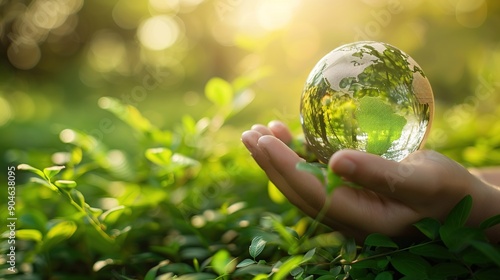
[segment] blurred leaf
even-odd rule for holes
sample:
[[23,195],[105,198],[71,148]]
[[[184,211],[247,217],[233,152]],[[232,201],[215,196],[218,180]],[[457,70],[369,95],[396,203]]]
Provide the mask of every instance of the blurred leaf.
[[295,268],[300,264],[303,257],[301,256],[293,256],[289,258],[286,261],[280,265],[278,271],[274,274],[272,279],[274,280],[278,280],[285,279],[291,271]]
[[233,114],[239,111],[244,108],[254,100],[255,94],[252,90],[245,90],[240,93],[241,94],[236,95],[234,99],[232,104],[233,110]]
[[174,153],[176,154],[173,154],[171,159],[173,164],[177,167],[189,167],[198,166],[201,164],[196,160],[194,159],[184,155],[178,153]]
[[50,179],[56,175],[63,169],[66,167],[64,166],[54,166],[50,167],[44,168],[43,173],[45,174],[46,178],[48,178]]
[[365,246],[388,247],[386,248],[398,248],[398,245],[394,242],[388,237],[379,233],[373,233],[369,235],[368,235],[365,240],[364,242]]
[[440,229],[440,236],[443,242],[450,251],[455,252],[459,252],[469,246],[471,241],[475,239],[481,239],[484,237],[484,233],[478,229],[472,228],[460,228],[462,227],[457,228],[453,226],[448,225],[444,224]]
[[472,206],[472,197],[469,195],[467,195],[451,210],[446,219],[444,223],[444,225],[454,227],[463,227],[465,224],[469,216]]
[[165,266],[169,264],[169,261],[162,261],[157,265],[150,269],[147,273],[144,278],[144,280],[155,280],[158,273],[159,268],[163,266]]
[[259,275],[255,275],[252,279],[253,280],[267,280],[269,279],[267,274],[257,274]]
[[257,236],[253,238],[250,246],[249,247],[249,252],[251,257],[255,259],[264,249],[266,245],[267,242],[265,240],[264,241],[262,236]]
[[393,279],[393,275],[389,272],[387,271],[386,271],[379,273],[375,278],[375,280],[391,280]]
[[214,271],[220,275],[224,275],[228,273],[232,270],[229,266],[231,262],[231,256],[227,250],[222,249],[222,250],[217,251],[213,257],[212,258],[211,264]]
[[391,263],[397,271],[401,273],[406,276],[411,276],[415,278],[422,279],[427,279],[428,270],[432,267],[426,260],[419,256],[406,252],[400,252],[395,254],[391,258]]
[[469,270],[464,266],[457,263],[447,262],[442,262],[444,263],[439,263],[431,268],[429,272],[429,277],[432,279],[449,279],[450,277],[454,277],[454,278],[465,275],[469,273]]
[[52,191],[59,192],[59,189],[55,186],[50,183],[44,179],[36,177],[32,177],[31,176],[30,181],[47,187],[51,189]]
[[82,160],[83,156],[83,152],[81,148],[79,147],[74,147],[71,152],[70,157],[70,161],[72,165],[78,165]]
[[341,251],[340,253],[342,257],[347,263],[351,263],[356,258],[356,254],[357,252],[355,240],[353,238],[349,238],[348,240],[347,238],[342,246]]
[[54,182],[55,185],[62,189],[66,190],[70,190],[76,187],[77,185],[78,184],[74,181],[70,180],[58,180]]
[[332,169],[331,168],[327,168],[327,191],[328,193],[332,193],[336,188],[340,187],[343,183],[342,177],[334,173]]
[[52,227],[47,233],[43,239],[42,246],[42,251],[48,251],[54,246],[63,241],[71,237],[77,229],[77,225],[71,221],[62,221]]
[[489,280],[498,279],[498,277],[500,274],[500,268],[490,268],[488,269],[483,269],[474,274],[474,280]]
[[415,223],[414,226],[421,232],[429,238],[429,239],[434,240],[439,236],[439,229],[441,225],[439,221],[435,219],[429,218],[425,218]]
[[100,215],[100,220],[103,222],[107,224],[114,224],[119,218],[126,208],[125,206],[121,205],[114,207],[106,211]]
[[[134,106],[123,103],[117,99],[110,97],[101,97],[99,100],[99,106],[104,109],[109,111],[117,116],[117,117],[136,130],[142,133],[150,133],[158,130],[152,125],[149,120],[144,117]],[[111,130],[112,126],[112,122],[109,128],[105,130]]]
[[47,217],[41,209],[34,209],[30,211],[30,212],[22,214],[19,219],[20,223],[21,224],[23,228],[36,229],[43,233],[46,231],[46,230],[45,226],[47,222]]
[[230,104],[233,97],[233,91],[232,87],[228,82],[223,79],[215,77],[215,78],[210,79],[207,83],[205,87],[205,94],[208,99],[215,104],[221,107],[225,106]]
[[172,156],[172,151],[166,148],[151,148],[146,150],[145,155],[147,159],[156,164],[162,166],[170,165]]
[[313,258],[316,253],[316,248],[314,248],[310,250],[304,255],[302,260],[301,263],[304,263],[309,261]]
[[81,207],[84,208],[85,208],[85,199],[82,193],[79,191],[75,189],[71,189],[70,192],[71,199],[77,204]]
[[480,224],[480,228],[484,230],[494,226],[500,224],[500,214],[491,217],[487,219]]
[[278,204],[286,203],[287,199],[281,192],[272,182],[273,181],[268,181],[268,186],[267,191],[268,189],[268,194],[272,201]]
[[453,260],[455,257],[447,248],[439,244],[427,244],[423,245],[415,245],[410,248],[409,252],[418,255],[431,258]]
[[19,170],[24,170],[29,171],[41,177],[41,178],[45,178],[45,175],[42,171],[27,164],[19,164],[17,168]]
[[42,234],[40,231],[33,229],[21,229],[16,231],[16,238],[18,238],[21,240],[30,240],[34,241],[39,242],[42,240]]
[[183,275],[179,276],[174,279],[178,280],[213,280],[217,278],[216,275],[210,273],[206,273],[200,272],[202,273],[195,273]]
[[325,171],[319,166],[315,164],[302,161],[296,164],[296,168],[297,170],[307,172],[315,176],[320,182],[325,183]]
[[484,242],[474,240],[470,242],[472,246],[481,252],[486,256],[494,263],[499,267],[500,267],[500,249],[497,247],[496,249],[492,244]]
[[343,243],[345,239],[344,238],[340,233],[336,232],[330,232],[328,233],[318,234],[318,235],[308,238],[301,243],[300,248],[302,250],[310,250],[316,247],[327,248],[338,247],[342,246]]
[[237,264],[236,268],[240,268],[245,267],[250,265],[258,263],[254,260],[250,259],[244,259],[244,260]]

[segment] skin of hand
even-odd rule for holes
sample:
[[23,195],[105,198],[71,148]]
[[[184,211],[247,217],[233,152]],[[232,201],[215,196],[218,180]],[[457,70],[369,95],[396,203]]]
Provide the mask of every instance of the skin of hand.
[[[491,170],[483,173],[479,170],[472,171],[474,175],[458,163],[434,151],[426,150],[416,151],[400,162],[390,161],[376,155],[352,150],[337,151],[330,159],[328,166],[337,174],[347,180],[363,187],[359,189],[346,186],[337,187],[329,197],[322,183],[311,174],[296,169],[296,164],[304,160],[286,145],[291,142],[293,137],[288,128],[282,122],[272,121],[268,126],[256,125],[242,134],[242,141],[260,167],[264,170],[268,177],[292,203],[311,217],[317,217],[323,206],[328,207],[321,221],[336,230],[360,240],[370,233],[377,232],[393,237],[402,237],[415,236],[417,232],[412,224],[426,217],[431,217],[443,221],[453,207],[466,195],[471,195],[473,199],[473,207],[467,225],[476,226],[485,219],[500,213],[500,188],[491,183],[500,183],[500,176],[491,174]],[[500,242],[500,224],[486,231],[491,242]]]

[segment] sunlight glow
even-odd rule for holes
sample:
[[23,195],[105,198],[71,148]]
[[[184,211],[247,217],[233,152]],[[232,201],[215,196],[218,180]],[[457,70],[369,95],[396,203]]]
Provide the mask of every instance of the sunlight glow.
[[170,16],[160,15],[162,16],[156,16],[149,18],[143,22],[141,24],[138,30],[138,36],[140,41],[142,45],[149,49],[154,50],[163,50],[173,45],[177,40],[179,36],[180,31],[178,23]]

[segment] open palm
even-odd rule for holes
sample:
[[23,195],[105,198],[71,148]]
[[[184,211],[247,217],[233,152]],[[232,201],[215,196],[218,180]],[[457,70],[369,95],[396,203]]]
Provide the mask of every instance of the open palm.
[[434,151],[416,151],[401,162],[390,161],[371,154],[350,150],[339,151],[332,156],[328,167],[346,180],[362,186],[360,189],[344,186],[337,187],[329,197],[322,183],[311,174],[296,169],[297,162],[305,161],[286,145],[292,141],[292,136],[287,127],[279,122],[271,122],[269,126],[255,125],[250,130],[243,133],[242,140],[258,164],[266,173],[269,178],[291,202],[308,215],[316,217],[326,204],[327,209],[321,221],[337,230],[356,237],[361,238],[370,233],[377,232],[391,236],[408,236],[414,233],[412,224],[425,217],[432,217],[442,220],[456,203],[469,193],[475,201],[469,224],[475,225],[483,219],[499,213],[500,209],[491,207],[486,210],[476,206],[492,201],[494,206],[500,204],[491,199],[500,199],[500,190],[470,174],[468,170],[452,160]]

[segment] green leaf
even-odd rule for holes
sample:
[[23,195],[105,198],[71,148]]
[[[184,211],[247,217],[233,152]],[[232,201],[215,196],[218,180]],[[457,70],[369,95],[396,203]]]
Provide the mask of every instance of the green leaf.
[[245,267],[250,265],[258,263],[254,260],[250,259],[244,259],[244,260],[239,263],[238,263],[236,267],[239,268]]
[[72,149],[70,156],[70,163],[74,165],[75,165],[79,164],[82,160],[83,156],[83,152],[81,148],[80,147],[76,147]]
[[439,229],[441,225],[439,221],[435,219],[431,218],[425,218],[414,224],[414,225],[417,229],[430,239],[435,240],[439,235]]
[[330,232],[328,233],[319,234],[313,237],[307,239],[303,241],[300,245],[300,250],[304,251],[306,250],[310,250],[316,247],[324,248],[325,247],[341,247],[344,241],[344,236],[337,232]]
[[343,245],[340,253],[342,257],[346,262],[350,263],[356,258],[356,254],[357,252],[355,240],[352,238],[350,238],[346,240]]
[[174,153],[176,154],[173,154],[171,160],[172,160],[172,164],[176,167],[189,167],[198,166],[201,164],[196,160],[194,159],[184,155],[178,153]]
[[437,244],[426,244],[424,245],[416,245],[412,247],[411,247],[409,251],[414,254],[426,257],[433,258],[449,260],[451,260],[455,258],[453,254],[445,247],[441,245]]
[[480,228],[484,230],[494,226],[500,224],[500,214],[491,217],[487,219],[480,224]]
[[78,184],[74,181],[70,180],[58,180],[54,182],[55,185],[60,188],[66,190],[70,190],[76,187],[77,185]]
[[16,237],[20,239],[21,240],[30,240],[34,241],[39,242],[42,240],[42,234],[39,230],[31,229],[21,229],[16,231]]
[[[159,130],[151,124],[149,120],[142,115],[137,108],[131,105],[125,103],[115,98],[109,97],[101,97],[98,102],[99,107],[108,111],[112,113],[131,127],[136,130],[143,133],[151,133]],[[103,123],[101,124],[106,127],[100,130],[109,133],[114,130],[113,122]]]
[[447,279],[451,277],[457,278],[457,277],[465,275],[470,272],[469,271],[466,267],[462,265],[457,263],[447,262],[441,262],[443,263],[439,263],[431,268],[429,272],[429,277],[432,279]]
[[339,187],[343,184],[343,180],[342,177],[334,173],[332,169],[331,168],[327,168],[327,191],[328,193],[332,193],[335,189]]
[[420,279],[427,279],[428,270],[432,267],[426,260],[419,256],[406,252],[400,252],[393,255],[391,259],[391,263],[397,271],[401,273],[406,276],[411,276]]
[[77,225],[72,221],[62,221],[57,224],[50,229],[45,236],[42,242],[42,251],[46,251],[50,249],[54,246],[61,242],[70,238],[74,233],[77,229]]
[[31,177],[30,180],[31,182],[45,186],[49,188],[54,191],[59,193],[60,192],[58,188],[54,185],[44,179],[36,177]]
[[500,274],[500,268],[486,268],[488,269],[479,270],[478,272],[474,273],[474,279],[477,280],[487,280],[498,279],[498,277]]
[[484,242],[473,240],[469,243],[475,248],[486,256],[494,263],[499,267],[500,267],[500,251],[499,249],[494,247],[492,244]]
[[190,274],[182,275],[173,279],[177,280],[211,280],[216,279],[216,276],[214,274],[208,273],[194,273]]
[[212,258],[211,263],[213,270],[219,275],[223,275],[227,274],[230,270],[231,269],[227,266],[231,263],[231,256],[230,254],[227,250],[224,249],[217,251]]
[[151,148],[146,150],[145,155],[147,159],[156,164],[162,166],[170,165],[172,156],[172,151],[166,148]]
[[39,169],[33,167],[27,164],[19,164],[17,168],[19,170],[23,170],[31,172],[41,177],[41,178],[45,178],[45,176],[43,172]]
[[367,236],[364,242],[364,245],[367,246],[386,247],[389,248],[398,248],[398,245],[394,242],[388,237],[379,233],[374,233]]
[[302,260],[302,263],[304,263],[312,259],[314,256],[316,252],[316,248],[312,248],[314,249],[309,250],[304,256]]
[[222,107],[230,104],[232,100],[233,96],[233,89],[231,85],[225,80],[217,77],[210,79],[207,83],[205,87],[205,94],[208,99],[215,104]]
[[404,117],[393,112],[392,108],[378,97],[364,96],[359,101],[359,106],[355,113],[355,114],[360,130],[367,134],[367,152],[382,155],[389,149],[393,141],[397,140],[401,135],[403,129],[407,122]]
[[82,193],[79,191],[75,189],[72,189],[70,192],[70,196],[73,201],[80,206],[80,207],[85,208],[85,199]]
[[155,280],[158,272],[158,269],[163,266],[165,266],[170,262],[168,261],[162,261],[157,265],[150,269],[147,273],[144,278],[144,280]]
[[44,168],[43,173],[45,174],[46,178],[50,179],[56,175],[63,169],[66,167],[64,166],[54,166],[50,167]]
[[119,205],[108,210],[101,214],[100,213],[100,217],[99,217],[101,221],[107,224],[114,224],[119,218],[126,209],[127,208],[123,205]]
[[392,280],[393,278],[392,274],[390,272],[386,271],[379,273],[375,278],[375,280]]
[[472,240],[480,240],[485,239],[484,233],[480,229],[474,228],[464,228],[460,227],[458,228],[454,226],[444,224],[440,229],[440,236],[443,242],[450,251],[455,252],[460,252],[468,246]]
[[278,270],[274,275],[272,279],[274,280],[278,280],[285,279],[291,271],[297,267],[301,262],[302,258],[302,256],[292,256],[279,266]]
[[254,259],[262,252],[266,245],[266,241],[265,240],[264,241],[262,236],[257,236],[253,238],[250,246],[249,247],[249,252],[250,254]]
[[444,225],[452,227],[463,227],[465,224],[469,216],[472,206],[472,197],[469,195],[467,195],[451,210],[446,219],[444,223]]
[[302,161],[296,164],[296,168],[297,170],[307,172],[315,176],[320,182],[324,183],[325,181],[325,170],[318,165],[313,163],[304,162]]

